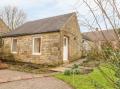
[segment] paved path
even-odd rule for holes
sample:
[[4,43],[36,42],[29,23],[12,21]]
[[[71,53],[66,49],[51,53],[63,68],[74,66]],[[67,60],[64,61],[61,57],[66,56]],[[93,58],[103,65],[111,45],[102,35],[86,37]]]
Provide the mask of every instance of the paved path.
[[[80,59],[75,61],[68,64],[64,64],[58,67],[50,69],[53,71],[59,72],[63,72],[68,69],[69,69],[75,64],[79,65],[80,64],[81,64],[88,59],[85,58],[84,59]],[[80,68],[82,69],[85,68],[81,66]]]
[[72,89],[70,86],[62,81],[52,77],[41,77],[43,78],[38,78],[26,80],[23,80],[11,82],[0,84],[0,89]]
[[39,75],[27,73],[16,71],[14,71],[6,69],[4,70],[0,70],[0,83],[2,83],[12,81],[21,80],[30,79],[38,77],[42,77],[42,75]]

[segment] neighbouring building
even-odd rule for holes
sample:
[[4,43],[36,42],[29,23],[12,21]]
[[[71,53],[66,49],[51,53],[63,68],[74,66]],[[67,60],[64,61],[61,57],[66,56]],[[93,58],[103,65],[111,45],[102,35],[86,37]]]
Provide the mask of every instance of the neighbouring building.
[[83,50],[84,52],[92,50],[94,47],[95,46],[93,41],[88,37],[86,35],[82,34],[82,40],[83,38],[82,43]]
[[111,44],[116,50],[118,47],[118,42],[120,39],[119,40],[119,35],[117,30],[113,31],[115,30],[104,30],[100,31],[95,31],[82,33],[82,35],[83,35],[90,39],[89,41],[90,41],[95,44],[93,44],[94,46],[92,47],[98,47],[96,48],[101,49],[101,45],[102,46],[107,43],[111,43]]
[[[47,64],[51,65],[60,64],[64,62],[68,62],[76,60],[80,58],[81,57],[82,43],[82,37],[79,26],[76,14],[74,13],[68,13],[70,14],[59,15],[61,16],[56,16],[48,18],[32,21],[26,23],[14,30],[3,35],[4,44],[3,49],[4,47],[4,52],[6,55],[2,57],[6,59],[14,58],[16,60],[24,62],[27,62],[39,64]],[[12,57],[11,57],[7,54],[12,54]],[[9,56],[6,56],[7,55]]]

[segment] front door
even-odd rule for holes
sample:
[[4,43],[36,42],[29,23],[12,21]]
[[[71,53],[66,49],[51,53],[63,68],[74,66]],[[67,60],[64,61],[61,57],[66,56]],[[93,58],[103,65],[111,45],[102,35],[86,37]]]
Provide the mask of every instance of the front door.
[[63,39],[63,60],[64,62],[68,61],[68,45],[69,45],[68,41],[68,37],[65,36]]

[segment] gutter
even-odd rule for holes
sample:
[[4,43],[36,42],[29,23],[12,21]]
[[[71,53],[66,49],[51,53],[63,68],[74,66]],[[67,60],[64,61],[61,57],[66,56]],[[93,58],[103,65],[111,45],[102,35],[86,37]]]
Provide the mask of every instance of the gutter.
[[46,32],[34,33],[29,33],[17,34],[9,35],[5,35],[1,36],[2,38],[15,37],[24,36],[31,35],[40,34],[47,33],[60,32],[60,30],[56,31],[50,31]]

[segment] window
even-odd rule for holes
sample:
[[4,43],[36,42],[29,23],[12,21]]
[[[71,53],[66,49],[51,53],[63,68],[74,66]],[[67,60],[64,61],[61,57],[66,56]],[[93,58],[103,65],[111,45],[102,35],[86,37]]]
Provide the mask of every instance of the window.
[[39,38],[35,37],[34,39],[33,37],[33,55],[39,55],[41,52],[41,38]]
[[12,42],[12,52],[15,53],[17,52],[17,39],[13,39]]

